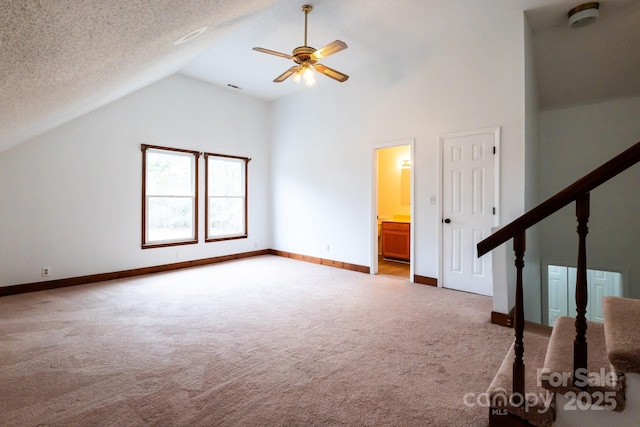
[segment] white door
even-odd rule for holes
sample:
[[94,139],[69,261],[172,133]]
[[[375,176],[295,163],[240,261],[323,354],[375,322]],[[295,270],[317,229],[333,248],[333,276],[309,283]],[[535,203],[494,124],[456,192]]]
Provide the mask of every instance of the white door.
[[[602,298],[606,296],[622,296],[621,292],[622,274],[610,271],[587,270],[587,312],[585,316],[589,321],[603,323],[604,319],[602,315]],[[572,266],[568,268],[569,293],[567,297],[569,302],[568,307],[568,312],[570,317],[576,317],[577,313],[576,304],[576,281],[578,274],[578,270]]]
[[476,245],[491,233],[491,229],[495,224],[495,213],[497,193],[495,187],[497,156],[494,149],[498,144],[499,128],[449,135],[441,137],[442,149],[442,280],[443,287],[485,295],[493,296],[491,253],[478,259]]
[[553,326],[558,316],[568,316],[568,287],[567,268],[559,266],[549,265],[548,268],[548,325]]
[[588,277],[590,281],[588,288],[588,293],[589,320],[604,323],[602,304],[602,298],[605,296],[621,296],[621,273],[595,270],[588,270]]
[[[573,267],[567,267],[548,265],[548,291],[549,325],[553,326],[556,316],[561,315],[575,318],[577,314],[575,296],[577,269]],[[587,285],[588,299],[585,318],[590,321],[603,322],[602,301],[603,296],[621,296],[621,287],[622,277],[620,273],[616,272],[593,270],[587,269]],[[565,293],[563,296],[563,288]]]

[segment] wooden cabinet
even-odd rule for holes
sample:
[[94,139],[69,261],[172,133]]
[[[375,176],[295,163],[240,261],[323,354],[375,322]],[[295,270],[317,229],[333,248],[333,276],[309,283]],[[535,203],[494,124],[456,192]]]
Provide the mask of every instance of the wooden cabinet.
[[410,223],[392,222],[383,221],[381,227],[381,238],[382,254],[383,258],[395,259],[410,262]]

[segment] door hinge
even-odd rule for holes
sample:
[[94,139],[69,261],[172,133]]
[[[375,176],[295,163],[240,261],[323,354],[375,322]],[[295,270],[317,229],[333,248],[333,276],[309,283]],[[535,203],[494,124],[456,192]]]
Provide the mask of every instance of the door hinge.
[[493,146],[493,153],[495,156],[496,152],[496,148],[497,147]]
[[496,215],[496,209],[497,208],[493,207],[493,215]]

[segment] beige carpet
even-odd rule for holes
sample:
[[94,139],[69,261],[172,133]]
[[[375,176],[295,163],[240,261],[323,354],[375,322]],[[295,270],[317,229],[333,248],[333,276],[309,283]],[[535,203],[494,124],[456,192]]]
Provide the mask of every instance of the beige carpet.
[[415,284],[392,278],[369,275],[272,256],[265,256],[168,273],[0,298],[0,426],[263,426],[316,425],[393,426],[488,426],[488,408],[464,405],[465,393],[483,393],[489,386],[513,340],[513,330],[490,324],[491,298]]
[[[612,397],[616,399],[615,411],[623,411],[625,407],[625,389],[624,372],[616,371],[608,359],[604,324],[588,321],[587,324],[586,341],[588,345],[587,372],[601,374],[603,371],[609,380],[597,385],[589,386],[587,390],[595,396],[603,396]],[[574,343],[576,336],[575,318],[559,316],[555,321],[553,330],[545,358],[544,367],[549,372],[573,377],[574,349]],[[568,392],[578,394],[584,390],[574,386],[571,378],[564,381],[555,380],[561,384],[553,386],[548,379],[541,379],[542,386],[563,396]],[[605,407],[609,407],[609,401],[600,403]],[[628,324],[630,319],[626,319]]]
[[620,372],[629,373],[640,373],[640,335],[638,332],[640,329],[640,300],[635,299],[607,296],[603,298],[603,312],[605,320],[604,328],[606,335],[606,345],[608,353],[608,358],[613,366]]
[[[490,386],[488,391],[491,397],[491,402],[496,402],[496,408],[505,409],[510,413],[514,414],[527,421],[532,425],[542,427],[551,426],[555,418],[555,400],[550,392],[537,385],[538,381],[537,373],[544,365],[545,355],[550,337],[527,332],[526,325],[523,339],[524,351],[523,361],[525,365],[525,393],[530,396],[529,403],[523,406],[515,407],[510,399],[513,392],[513,367],[515,356],[514,343],[506,355],[498,372]],[[520,400],[516,398],[515,403],[520,404]],[[552,399],[549,406],[547,399]]]

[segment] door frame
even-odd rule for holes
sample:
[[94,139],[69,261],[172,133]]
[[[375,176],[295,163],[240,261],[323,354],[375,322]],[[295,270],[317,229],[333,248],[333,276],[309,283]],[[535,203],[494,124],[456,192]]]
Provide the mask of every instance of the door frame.
[[414,213],[416,204],[414,191],[415,187],[415,169],[414,152],[415,138],[399,140],[373,144],[371,151],[371,214],[370,218],[371,224],[371,239],[370,243],[371,247],[370,275],[374,275],[378,274],[378,220],[377,216],[378,200],[377,175],[378,177],[378,150],[381,149],[410,145],[410,160],[411,164],[410,173],[410,200],[411,198],[410,213],[411,218],[410,225],[410,268],[409,281],[414,283],[415,245],[415,218]]
[[[494,217],[494,227],[500,226],[500,182],[501,174],[500,163],[501,151],[500,146],[501,128],[497,126],[473,130],[443,134],[438,137],[439,148],[438,177],[438,207],[439,221],[438,232],[438,256],[439,260],[438,267],[438,287],[444,287],[443,278],[443,274],[445,262],[443,250],[443,224],[444,216],[443,191],[444,179],[443,175],[444,171],[444,140],[448,138],[462,137],[485,134],[493,134],[496,152],[494,156],[494,186],[494,203],[496,211]],[[495,286],[495,277],[493,277],[494,283]]]

